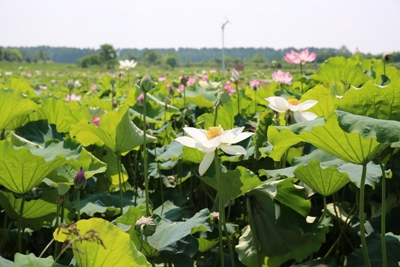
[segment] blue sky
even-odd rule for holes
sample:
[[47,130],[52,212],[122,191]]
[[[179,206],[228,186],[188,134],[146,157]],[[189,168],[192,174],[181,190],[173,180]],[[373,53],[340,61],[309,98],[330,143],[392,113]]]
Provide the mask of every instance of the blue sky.
[[222,34],[221,27],[227,17],[232,22],[225,26],[225,47],[269,47],[277,49],[289,47],[301,48],[308,47],[325,47],[340,48],[343,44],[352,52],[357,46],[361,52],[377,54],[388,51],[400,51],[400,35],[398,31],[400,23],[400,0],[266,0],[195,0],[39,0],[0,0],[0,46],[34,46],[41,45],[92,48],[98,48],[101,44],[108,43],[117,48],[169,48],[188,47],[197,48],[222,46]]

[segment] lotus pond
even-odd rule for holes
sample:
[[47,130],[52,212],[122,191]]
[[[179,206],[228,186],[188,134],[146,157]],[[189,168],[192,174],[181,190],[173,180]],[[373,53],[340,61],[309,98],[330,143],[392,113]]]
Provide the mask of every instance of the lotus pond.
[[2,69],[0,79],[0,266],[77,266],[81,267],[114,266],[266,266],[270,267],[289,266],[400,266],[400,207],[399,203],[400,171],[400,71],[390,64],[390,54],[380,59],[366,59],[359,55],[348,58],[338,57],[330,58],[314,71],[305,71],[304,66],[316,57],[305,50],[300,53],[292,52],[284,57],[287,62],[299,65],[300,73],[293,75],[282,71],[249,73],[230,72],[224,77],[220,72],[212,70],[175,74],[136,73],[134,62],[121,62],[122,72],[34,71],[24,68],[12,72]]

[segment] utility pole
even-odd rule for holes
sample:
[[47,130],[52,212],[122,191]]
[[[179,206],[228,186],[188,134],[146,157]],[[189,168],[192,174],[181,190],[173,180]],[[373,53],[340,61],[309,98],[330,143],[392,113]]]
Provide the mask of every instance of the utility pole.
[[225,64],[224,47],[224,28],[227,23],[229,23],[229,22],[228,18],[224,24],[223,22],[222,29],[222,75],[224,78],[225,74]]

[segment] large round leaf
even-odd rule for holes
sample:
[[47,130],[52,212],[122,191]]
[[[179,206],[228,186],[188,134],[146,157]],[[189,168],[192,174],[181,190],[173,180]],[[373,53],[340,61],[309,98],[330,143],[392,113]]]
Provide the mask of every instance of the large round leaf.
[[[129,116],[129,106],[122,106],[117,110],[108,112],[101,117],[98,128],[93,123],[89,123],[85,120],[81,120],[76,126],[72,127],[70,134],[72,136],[76,136],[77,140],[85,146],[88,146],[92,144],[96,144],[105,145],[111,149],[114,153],[122,153],[127,152],[142,144],[143,144],[143,131],[138,128],[132,121]],[[152,142],[156,139],[154,137],[147,135],[147,142]]]
[[67,239],[71,241],[74,240],[72,245],[74,256],[79,267],[97,267],[130,266],[134,267],[151,266],[144,255],[140,252],[138,250],[131,240],[129,235],[116,226],[107,221],[100,218],[92,218],[88,220],[80,220],[75,225],[79,232],[80,237],[87,237],[82,242],[75,234],[65,235],[68,230],[62,229],[60,234],[58,228],[54,233],[55,239],[58,241],[63,242]]
[[327,168],[323,168],[318,160],[312,160],[308,165],[304,165],[298,166],[294,172],[297,178],[298,178],[313,189],[315,191],[324,196],[329,196],[336,192],[340,189],[350,181],[348,174],[340,172],[335,167],[331,166]]

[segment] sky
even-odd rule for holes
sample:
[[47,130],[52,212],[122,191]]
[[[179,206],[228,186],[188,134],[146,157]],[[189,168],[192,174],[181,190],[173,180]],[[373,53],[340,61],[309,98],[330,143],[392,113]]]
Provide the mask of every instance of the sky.
[[181,47],[196,48],[222,48],[222,25],[228,18],[229,22],[224,29],[224,44],[225,48],[242,47],[268,47],[276,49],[283,49],[289,47],[300,49],[307,47],[330,48],[339,48],[344,45],[352,52],[357,48],[364,53],[379,54],[383,52],[400,51],[400,0],[228,0],[63,0],[0,0],[0,46],[22,46],[26,47],[43,45],[61,47],[98,48],[103,44],[110,44],[117,48],[177,48]]

